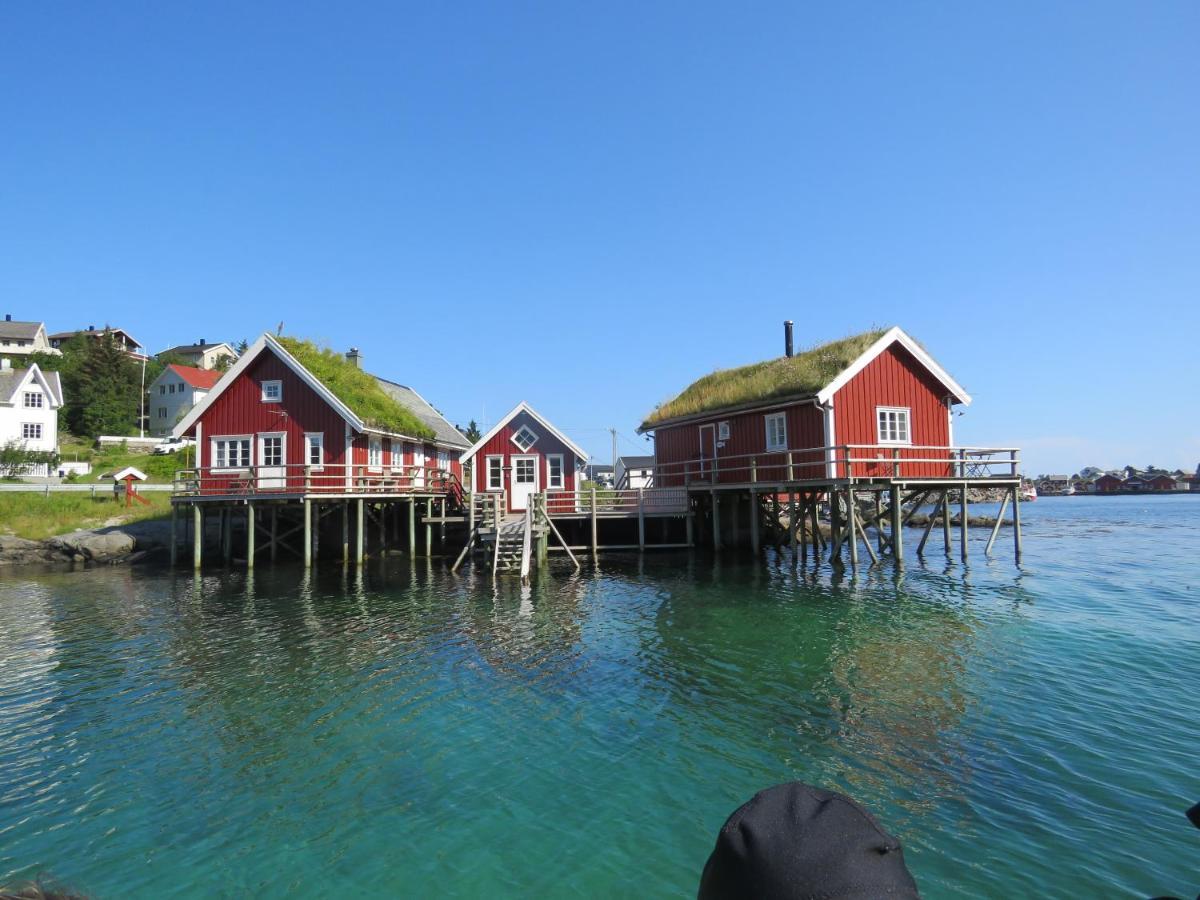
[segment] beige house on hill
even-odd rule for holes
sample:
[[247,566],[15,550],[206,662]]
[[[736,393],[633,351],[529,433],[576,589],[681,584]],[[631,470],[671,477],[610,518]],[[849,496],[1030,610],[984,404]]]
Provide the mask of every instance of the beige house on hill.
[[237,360],[238,356],[234,348],[227,342],[209,343],[203,337],[196,344],[176,346],[165,351],[161,355],[171,355],[180,357],[186,361],[187,365],[202,369],[215,369],[223,360],[231,363]]
[[0,323],[0,356],[15,357],[24,357],[38,352],[60,355],[60,351],[53,348],[47,336],[44,324],[39,322],[14,321],[10,313]]

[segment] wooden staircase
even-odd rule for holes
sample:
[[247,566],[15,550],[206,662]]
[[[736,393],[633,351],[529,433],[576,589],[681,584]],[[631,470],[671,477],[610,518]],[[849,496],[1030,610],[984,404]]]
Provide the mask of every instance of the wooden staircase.
[[502,521],[494,543],[493,574],[501,572],[522,572],[523,556],[527,553],[527,531],[528,515],[506,516]]

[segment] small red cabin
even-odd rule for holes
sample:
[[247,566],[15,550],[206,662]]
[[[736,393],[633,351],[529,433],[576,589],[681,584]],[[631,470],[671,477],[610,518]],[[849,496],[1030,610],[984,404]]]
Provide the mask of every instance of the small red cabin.
[[280,492],[285,493],[351,493],[363,490],[444,490],[446,483],[461,480],[461,455],[469,442],[413,389],[359,371],[338,373],[339,393],[324,383],[287,348],[306,354],[328,371],[337,372],[342,365],[357,370],[361,358],[355,350],[344,357],[300,342],[263,335],[174,429],[175,436],[195,438],[199,491],[204,494]]
[[970,404],[971,398],[919,344],[898,327],[832,342],[789,356],[704,377],[658,409],[639,427],[640,432],[655,432],[656,487],[698,482],[729,483],[818,480],[854,477],[946,477],[962,473],[961,467],[931,460],[951,459],[953,406]]
[[583,450],[526,403],[522,401],[462,455],[463,464],[472,461],[472,483],[476,492],[506,492],[508,512],[524,511],[528,506],[531,496],[544,491],[549,495],[560,492],[572,498],[581,485],[583,468],[588,456]]

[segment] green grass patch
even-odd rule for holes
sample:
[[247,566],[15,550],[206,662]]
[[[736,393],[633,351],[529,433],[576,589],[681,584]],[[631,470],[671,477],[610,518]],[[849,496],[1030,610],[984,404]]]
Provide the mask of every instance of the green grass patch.
[[151,502],[149,506],[136,505],[127,509],[122,499],[120,503],[113,500],[110,486],[105,491],[98,490],[96,499],[86,493],[42,492],[0,492],[0,532],[32,540],[40,540],[78,530],[99,528],[112,521],[120,524],[168,516],[170,511],[170,495],[164,492],[143,495]]
[[322,348],[309,341],[280,336],[279,341],[295,358],[368,425],[383,430],[418,437],[433,438],[435,433],[409,410],[398,403],[383,390],[376,379],[350,362],[341,354],[329,348]]
[[802,350],[791,358],[782,357],[737,368],[716,371],[696,381],[673,399],[657,407],[644,421],[641,428],[648,429],[668,420],[776,398],[812,396],[827,385],[885,333],[884,329],[873,330]]

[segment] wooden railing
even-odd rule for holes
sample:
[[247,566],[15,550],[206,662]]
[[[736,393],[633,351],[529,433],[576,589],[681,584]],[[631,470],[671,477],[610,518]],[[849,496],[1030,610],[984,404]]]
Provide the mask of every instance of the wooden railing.
[[299,495],[363,495],[428,494],[443,495],[460,503],[463,498],[463,486],[452,472],[432,467],[383,467],[360,465],[327,464],[320,467],[290,464],[281,466],[207,467],[178,470],[171,489],[176,496],[192,497]]
[[546,492],[542,496],[542,507],[549,517],[562,517],[594,514],[599,517],[632,517],[640,515],[660,515],[686,512],[688,501],[686,488],[594,489]]
[[702,484],[732,484],[820,482],[833,478],[854,480],[938,478],[972,480],[994,478],[1020,478],[1020,458],[1018,448],[993,448],[905,445],[879,445],[846,444],[822,447],[700,458],[672,463],[658,463],[654,468],[654,483],[658,488]]

